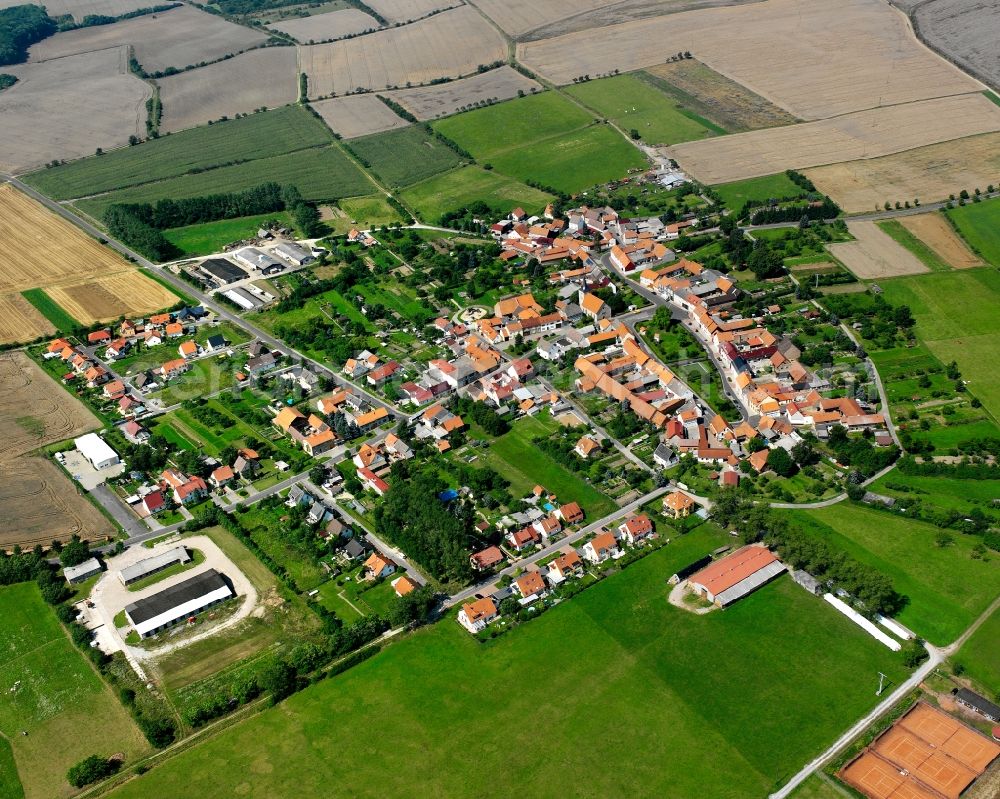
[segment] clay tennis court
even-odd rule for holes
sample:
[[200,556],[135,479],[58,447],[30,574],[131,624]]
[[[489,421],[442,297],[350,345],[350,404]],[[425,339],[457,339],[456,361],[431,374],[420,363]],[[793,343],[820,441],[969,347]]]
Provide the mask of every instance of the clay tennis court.
[[872,799],[957,799],[989,766],[1000,754],[1000,746],[942,711],[921,702],[912,708],[891,727],[879,736],[870,747],[841,770],[840,778]]

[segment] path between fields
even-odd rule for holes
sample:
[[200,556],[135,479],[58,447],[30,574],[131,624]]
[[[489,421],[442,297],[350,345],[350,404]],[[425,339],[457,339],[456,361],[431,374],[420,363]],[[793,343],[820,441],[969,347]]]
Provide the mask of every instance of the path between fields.
[[785,799],[803,782],[811,775],[829,762],[868,727],[923,681],[938,665],[961,648],[964,644],[994,612],[1000,611],[1000,597],[997,597],[985,611],[951,644],[943,648],[938,648],[925,643],[930,658],[903,683],[864,717],[855,724],[824,752],[808,764],[788,781],[781,789],[771,794],[769,799]]

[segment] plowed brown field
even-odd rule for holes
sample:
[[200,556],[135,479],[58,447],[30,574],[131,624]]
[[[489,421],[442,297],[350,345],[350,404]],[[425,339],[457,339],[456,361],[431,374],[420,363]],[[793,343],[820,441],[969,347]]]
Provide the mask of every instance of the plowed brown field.
[[982,266],[984,262],[970,250],[966,243],[959,237],[946,218],[939,212],[900,217],[898,221],[939,256],[942,260],[953,268],[960,269]]

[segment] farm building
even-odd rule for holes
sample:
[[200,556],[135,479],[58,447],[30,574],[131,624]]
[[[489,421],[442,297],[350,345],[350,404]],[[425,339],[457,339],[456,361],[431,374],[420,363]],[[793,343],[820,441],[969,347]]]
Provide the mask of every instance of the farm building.
[[694,591],[720,607],[724,607],[754,591],[784,571],[785,567],[771,551],[765,547],[754,545],[748,545],[713,563],[690,577],[689,582]]
[[102,439],[95,433],[89,433],[74,440],[75,448],[98,470],[119,464],[120,459],[117,453]]
[[240,287],[236,287],[222,292],[222,296],[224,296],[245,310],[253,310],[264,305],[263,301],[255,297]]
[[249,275],[245,270],[232,263],[231,261],[221,258],[211,258],[204,261],[199,265],[203,273],[217,281],[220,285],[234,282],[245,278]]
[[961,688],[955,693],[955,698],[958,703],[985,717],[990,721],[1000,723],[1000,706],[996,705],[977,693],[965,688]]
[[297,244],[290,242],[285,242],[275,247],[274,252],[279,256],[298,266],[304,265],[316,260],[314,256],[307,250]]
[[235,260],[251,269],[259,269],[266,274],[268,268],[275,267],[284,268],[280,262],[272,256],[254,247],[246,247],[237,251],[234,256]]
[[234,596],[233,590],[222,574],[212,568],[204,572],[153,595],[128,605],[125,609],[126,617],[141,638],[146,638],[197,614]]
[[102,567],[96,557],[92,557],[87,560],[75,566],[69,566],[64,568],[63,573],[68,583],[73,584],[82,582],[97,574],[101,573]]
[[161,554],[140,560],[133,564],[119,571],[119,578],[123,585],[127,586],[170,567],[176,564],[184,564],[191,561],[191,557],[184,546],[177,546]]

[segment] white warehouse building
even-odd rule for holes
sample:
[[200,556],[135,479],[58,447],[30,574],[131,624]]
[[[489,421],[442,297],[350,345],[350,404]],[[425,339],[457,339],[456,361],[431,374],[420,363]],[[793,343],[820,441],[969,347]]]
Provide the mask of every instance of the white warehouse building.
[[75,448],[98,470],[120,464],[120,457],[108,444],[95,433],[89,433],[74,440]]

